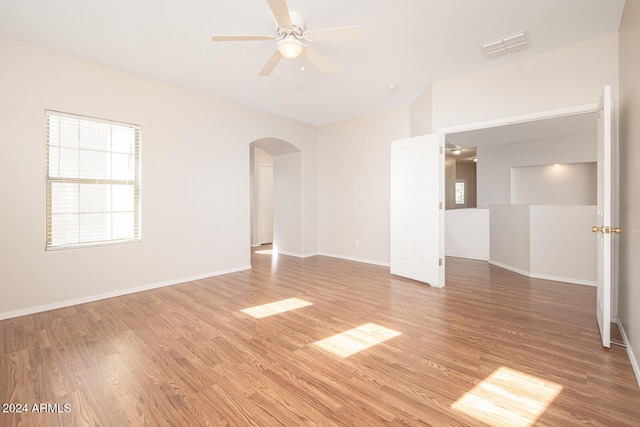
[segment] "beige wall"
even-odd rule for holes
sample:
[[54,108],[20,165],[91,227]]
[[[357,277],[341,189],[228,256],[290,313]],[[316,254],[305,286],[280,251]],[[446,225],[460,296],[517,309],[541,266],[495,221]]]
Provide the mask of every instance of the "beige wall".
[[434,83],[432,87],[433,129],[494,119],[596,103],[599,99],[604,85],[612,85],[614,98],[617,98],[618,77],[617,34],[615,33],[537,55],[517,61],[504,64]]
[[417,136],[432,133],[432,117],[433,113],[432,108],[432,92],[431,87],[429,87],[409,105],[410,119],[410,130],[411,136]]
[[[63,305],[245,268],[250,265],[250,142],[267,137],[288,141],[303,151],[305,166],[303,180],[308,216],[301,220],[312,244],[316,238],[316,127],[253,110],[121,71],[0,37],[0,241],[0,278],[3,294],[0,300],[0,318]],[[77,250],[45,252],[44,109],[49,109],[137,124],[142,126],[142,243]]]
[[[406,108],[350,120],[320,127],[318,131],[318,185],[319,223],[318,246],[321,253],[385,264],[389,263],[389,141],[427,133],[442,127],[588,104],[597,104],[604,85],[610,84],[617,95],[618,77],[617,52],[617,34],[612,34],[525,59],[500,65],[435,83]],[[478,186],[478,206],[482,206],[481,190]],[[508,204],[509,190],[508,184],[504,193]],[[478,163],[478,184],[482,173]],[[354,246],[357,239],[360,245]]]
[[[588,205],[593,206],[597,205],[597,162],[586,162],[584,163],[560,163],[535,166],[512,167],[511,172],[511,204],[567,206],[581,206]],[[591,225],[584,230],[589,234]]]
[[512,191],[512,167],[548,165],[558,163],[565,164],[572,163],[593,162],[597,160],[596,135],[578,135],[512,143],[478,146],[477,183],[478,207],[488,208],[492,204],[507,204],[512,203],[511,197]]
[[620,127],[619,131],[620,169],[620,225],[624,230],[619,239],[620,244],[619,259],[619,296],[618,317],[626,335],[628,348],[638,380],[640,385],[640,211],[640,58],[640,1],[627,0],[624,11],[619,34],[620,78]]
[[409,107],[376,114],[320,127],[318,133],[318,156],[319,172],[318,176],[319,214],[319,247],[321,253],[357,260],[388,265],[390,246],[389,236],[390,184],[390,141],[409,137]]

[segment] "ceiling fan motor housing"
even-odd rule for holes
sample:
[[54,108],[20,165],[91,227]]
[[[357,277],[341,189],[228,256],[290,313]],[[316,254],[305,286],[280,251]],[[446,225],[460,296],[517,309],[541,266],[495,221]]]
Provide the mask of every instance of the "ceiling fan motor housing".
[[279,27],[277,27],[277,32],[279,36],[283,38],[287,36],[292,35],[298,38],[303,38],[303,34],[305,30],[306,26],[305,19],[299,13],[292,11],[289,12],[291,22],[293,27],[290,29]]

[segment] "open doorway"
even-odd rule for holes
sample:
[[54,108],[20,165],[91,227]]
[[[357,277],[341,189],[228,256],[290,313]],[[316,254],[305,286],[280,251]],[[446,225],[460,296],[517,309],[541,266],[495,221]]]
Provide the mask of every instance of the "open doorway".
[[445,210],[477,208],[477,175],[476,166],[477,162],[476,147],[463,148],[450,143],[445,146]]
[[253,157],[252,166],[253,176],[252,183],[253,195],[252,200],[253,204],[252,209],[252,239],[251,246],[254,247],[273,243],[273,156],[260,147],[254,146],[252,149]]
[[[568,282],[595,285],[595,251],[589,224],[593,223],[596,212],[596,170],[597,114],[587,106],[582,111],[524,120],[513,120],[498,124],[470,126],[470,130],[448,130],[444,132],[449,164],[463,152],[476,150],[472,157],[476,173],[476,205],[472,206],[459,192],[461,186],[468,191],[470,179],[451,174],[447,175],[445,250],[446,256],[485,260],[497,265],[529,276]],[[562,257],[552,256],[559,251],[567,255]],[[460,149],[457,156],[448,152]]]
[[279,253],[293,255],[299,255],[302,251],[302,154],[298,148],[283,140],[272,138],[264,138],[251,142],[250,147],[250,189],[251,247],[269,244],[273,244],[273,250]]

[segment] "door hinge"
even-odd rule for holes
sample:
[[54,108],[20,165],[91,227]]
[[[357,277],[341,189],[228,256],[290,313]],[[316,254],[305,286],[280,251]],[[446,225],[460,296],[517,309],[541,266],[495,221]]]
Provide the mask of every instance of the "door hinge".
[[439,202],[439,209],[442,209],[443,207],[443,206],[442,202]]
[[443,152],[443,148],[441,145],[439,148],[439,153],[442,154]]
[[439,266],[442,266],[443,265],[443,261],[441,257],[439,260]]

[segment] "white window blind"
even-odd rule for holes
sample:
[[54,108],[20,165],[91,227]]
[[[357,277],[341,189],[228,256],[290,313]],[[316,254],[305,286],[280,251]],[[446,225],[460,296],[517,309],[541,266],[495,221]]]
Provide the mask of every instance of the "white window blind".
[[133,125],[46,111],[46,249],[53,249],[140,240],[140,172],[140,127]]

